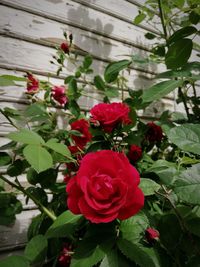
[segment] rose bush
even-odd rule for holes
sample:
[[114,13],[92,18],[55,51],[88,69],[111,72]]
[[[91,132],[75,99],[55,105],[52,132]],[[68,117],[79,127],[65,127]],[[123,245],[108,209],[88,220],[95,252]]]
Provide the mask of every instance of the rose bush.
[[144,203],[144,196],[141,190],[138,186],[140,179],[139,174],[135,168],[130,163],[124,154],[108,150],[101,150],[101,151],[89,153],[81,160],[81,164],[76,176],[69,181],[66,190],[68,194],[67,203],[69,209],[75,214],[82,214],[89,220],[94,223],[106,223],[112,221],[117,218],[124,220],[136,214],[142,207]]
[[[199,106],[200,100],[196,88],[200,72],[200,62],[188,62],[198,31],[194,25],[200,19],[196,0],[189,1],[147,1],[146,6],[141,8],[133,23],[138,24],[146,17],[150,24],[155,15],[152,11],[152,7],[160,12],[163,31],[160,36],[161,42],[156,41],[148,59],[133,55],[125,59],[108,64],[103,74],[93,76],[92,59],[90,55],[81,56],[82,61],[77,59],[76,53],[72,52],[73,35],[64,33],[65,41],[59,45],[51,63],[58,65],[57,76],[65,67],[65,60],[75,64],[75,73],[66,76],[62,85],[56,85],[39,79],[29,72],[25,78],[8,75],[0,76],[2,86],[12,85],[20,81],[27,83],[26,91],[29,103],[25,110],[6,108],[0,110],[14,130],[6,136],[12,141],[0,147],[0,164],[4,169],[0,177],[0,224],[12,226],[18,213],[22,212],[22,204],[17,198],[20,191],[26,198],[26,202],[32,200],[40,212],[29,225],[27,236],[28,241],[23,255],[7,257],[0,262],[0,267],[16,265],[26,267],[32,266],[109,267],[124,266],[139,267],[199,267],[200,221],[199,201],[200,181],[200,141]],[[161,81],[143,91],[128,87],[122,71],[134,66],[138,68],[152,61],[165,63],[168,70],[157,76]],[[146,116],[141,116],[143,110],[155,101],[159,101],[177,88],[177,103],[182,103],[185,108],[185,113],[172,112],[167,110],[148,123]],[[102,99],[102,103],[97,104],[89,110],[82,110],[79,104],[84,96],[93,97],[86,92],[88,87],[95,89]],[[186,12],[181,25],[174,24],[173,16],[180,20],[179,13]],[[13,188],[13,192],[7,192],[4,183]],[[20,180],[21,175],[27,179],[26,187]],[[147,33],[145,37],[154,40],[154,34]],[[119,96],[122,91],[122,100],[116,100]],[[59,124],[61,117],[63,124]]]

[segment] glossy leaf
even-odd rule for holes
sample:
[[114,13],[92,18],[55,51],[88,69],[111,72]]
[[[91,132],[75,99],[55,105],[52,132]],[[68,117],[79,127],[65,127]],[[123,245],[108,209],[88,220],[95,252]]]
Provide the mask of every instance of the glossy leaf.
[[125,239],[134,242],[138,242],[144,235],[146,229],[149,225],[149,223],[148,219],[144,213],[143,212],[139,212],[139,213],[133,216],[128,219],[121,221],[119,229],[120,230],[120,234],[124,240]]
[[137,15],[134,20],[133,23],[136,25],[140,24],[146,17],[147,16],[143,13],[141,13]]
[[141,180],[139,186],[146,197],[147,196],[154,195],[156,190],[157,192],[160,188],[160,185],[154,181],[150,179],[145,178],[141,178]]
[[142,96],[143,101],[144,103],[149,102],[150,102],[161,99],[163,97],[168,94],[172,91],[178,87],[182,85],[183,81],[179,80],[167,80],[169,81],[164,81],[157,84],[145,90]]
[[48,230],[47,229],[46,235],[48,238],[57,237],[71,237],[73,234],[76,227],[76,224],[78,224],[82,218],[82,216],[80,215],[76,215],[72,214],[69,210],[64,212],[54,221],[54,222]]
[[113,248],[113,249],[106,254],[100,265],[100,267],[129,267],[131,266],[131,262],[118,250]]
[[121,60],[121,61],[110,63],[106,68],[104,74],[104,78],[106,82],[110,83],[116,80],[120,71],[126,68],[130,65],[131,61],[127,60]]
[[18,267],[30,267],[30,264],[28,260],[23,256],[15,255],[17,256],[10,256],[0,261],[0,267],[13,267],[11,266]]
[[101,76],[98,75],[94,77],[94,83],[98,90],[104,91],[105,89],[105,83],[101,77]]
[[4,166],[8,165],[11,161],[11,158],[9,154],[5,152],[0,152],[0,166]]
[[160,261],[157,254],[153,248],[145,247],[141,244],[137,243],[133,243],[124,239],[119,239],[117,244],[122,253],[130,259],[132,260],[140,266],[143,267],[160,267]]
[[188,39],[181,39],[172,44],[169,48],[166,54],[165,59],[165,63],[168,69],[176,69],[181,67],[186,64],[191,54],[193,45],[192,40]]
[[53,140],[49,140],[49,141],[45,143],[45,146],[53,150],[58,153],[59,153],[64,156],[69,157],[67,158],[71,157],[71,154],[69,150],[66,145],[65,145],[62,143],[58,143]]
[[23,153],[26,159],[29,163],[38,173],[43,171],[52,167],[53,163],[53,160],[51,154],[44,148],[38,145],[28,145],[24,148]]
[[183,28],[182,28],[174,33],[168,40],[168,44],[172,44],[172,43],[184,38],[185,37],[189,36],[197,32],[197,29],[195,27],[191,26],[187,26]]
[[183,125],[172,128],[167,134],[170,141],[175,144],[180,148],[185,151],[192,152],[196,154],[200,155],[200,124],[195,124],[190,123],[186,124],[183,124]]
[[48,245],[46,237],[42,235],[37,235],[30,240],[26,246],[24,253],[24,254],[27,258],[32,264],[42,264],[45,260],[47,252],[47,247]]

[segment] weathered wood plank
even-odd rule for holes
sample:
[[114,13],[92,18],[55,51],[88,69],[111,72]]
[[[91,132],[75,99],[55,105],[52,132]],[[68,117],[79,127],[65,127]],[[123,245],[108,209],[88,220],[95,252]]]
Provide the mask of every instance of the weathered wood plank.
[[26,237],[28,226],[30,225],[32,218],[41,213],[37,210],[28,210],[21,213],[16,216],[16,221],[13,226],[8,227],[4,226],[0,226],[0,251],[4,251],[17,248],[22,247],[26,244],[27,240],[27,235]]
[[50,1],[46,0],[42,1],[36,0],[34,2],[30,2],[25,0],[1,0],[2,4],[11,6],[19,9],[26,10],[32,13],[47,17],[56,21],[61,21],[73,26],[92,32],[118,40],[131,43],[133,45],[140,46],[148,50],[153,43],[151,40],[147,40],[144,36],[146,31],[134,25],[108,15],[88,7],[82,5],[71,0],[55,1]]
[[[1,6],[0,27],[0,33],[4,34],[8,36],[14,36],[26,40],[43,44],[54,46],[59,44],[64,41],[63,32],[64,30],[69,33],[72,32],[74,37],[73,43],[78,47],[94,56],[106,61],[119,60],[119,55],[126,55],[139,54],[141,53],[140,49],[134,47],[109,38],[101,37],[99,35],[91,33],[89,35],[86,31],[61,23],[57,22],[35,15],[9,7]],[[150,54],[146,52],[147,55]]]

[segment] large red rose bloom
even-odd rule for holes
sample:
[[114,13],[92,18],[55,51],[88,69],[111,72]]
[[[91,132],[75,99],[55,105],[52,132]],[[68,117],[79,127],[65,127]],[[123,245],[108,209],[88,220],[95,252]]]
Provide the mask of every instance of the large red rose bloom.
[[125,104],[123,103],[117,103],[113,102],[115,103],[101,103],[94,106],[90,111],[92,117],[92,121],[97,121],[104,130],[106,132],[110,133],[119,123],[124,124],[129,124],[131,123],[131,119],[129,117],[130,108]]
[[138,171],[130,164],[126,156],[122,153],[115,152],[110,150],[103,150],[101,151],[93,152],[89,153],[81,160],[81,164],[76,176],[71,179],[67,185],[66,190],[68,194],[67,203],[69,209],[75,214],[82,214],[89,220],[94,223],[105,223],[110,222],[117,218],[123,220],[132,216],[138,212],[144,205],[144,196],[141,190],[138,186],[140,179]]

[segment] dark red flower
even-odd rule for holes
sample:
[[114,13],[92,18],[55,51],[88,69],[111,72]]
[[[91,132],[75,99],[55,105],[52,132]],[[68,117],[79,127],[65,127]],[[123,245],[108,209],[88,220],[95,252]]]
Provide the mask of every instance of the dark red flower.
[[113,221],[117,218],[123,220],[127,219],[137,213],[144,205],[144,195],[138,185],[140,181],[140,177],[138,172],[129,162],[126,156],[122,153],[115,152],[110,150],[101,150],[103,151],[92,152],[85,155],[81,161],[80,167],[75,177],[72,178],[67,185],[66,190],[68,194],[67,203],[69,209],[75,214],[82,214],[89,220],[94,223],[105,223]]
[[90,111],[93,122],[97,121],[104,130],[104,131],[109,133],[119,124],[129,124],[131,123],[131,119],[129,117],[130,108],[125,104],[123,103],[102,103],[95,105]]
[[163,136],[162,128],[154,123],[155,122],[151,122],[147,123],[147,125],[148,128],[145,136],[148,141],[151,142],[158,142],[162,140]]
[[142,151],[141,147],[140,147],[136,145],[131,145],[129,149],[128,156],[129,160],[135,163],[137,161],[142,157]]
[[60,48],[63,52],[69,54],[69,46],[66,42],[62,42],[64,43],[61,43]]
[[76,145],[82,149],[84,148],[87,143],[91,141],[92,137],[91,133],[89,131],[89,122],[84,119],[80,119],[71,123],[71,129],[74,130],[79,131],[77,132],[81,133],[81,136],[74,135],[72,134],[71,136],[74,141]]
[[68,102],[68,99],[65,93],[66,89],[65,86],[54,86],[52,89],[52,95],[53,97],[59,104],[64,105]]
[[69,267],[71,262],[71,254],[72,250],[71,245],[65,244],[62,250],[58,259],[58,263],[60,267]]
[[145,232],[145,235],[148,242],[151,243],[158,239],[160,235],[159,234],[159,233],[156,229],[152,228],[147,228]]
[[39,80],[35,78],[32,74],[28,73],[27,76],[28,79],[27,84],[27,93],[32,94],[37,93],[39,90]]

